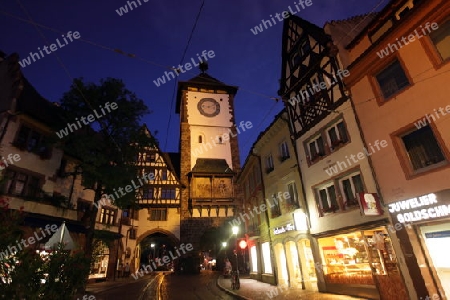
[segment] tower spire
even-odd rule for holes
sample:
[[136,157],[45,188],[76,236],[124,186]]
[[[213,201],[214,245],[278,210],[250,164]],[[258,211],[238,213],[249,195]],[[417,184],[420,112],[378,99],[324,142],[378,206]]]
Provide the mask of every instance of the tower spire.
[[208,63],[206,61],[202,61],[199,65],[199,68],[202,73],[205,73],[208,69]]

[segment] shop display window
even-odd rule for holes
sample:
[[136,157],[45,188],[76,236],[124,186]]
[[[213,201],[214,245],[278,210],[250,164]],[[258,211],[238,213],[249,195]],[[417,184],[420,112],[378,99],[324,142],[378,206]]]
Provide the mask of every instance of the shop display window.
[[392,272],[398,272],[396,257],[387,230],[383,226],[375,229],[355,232],[319,239],[319,243],[321,251],[325,280],[329,283],[356,284],[375,285],[373,275],[387,275]]

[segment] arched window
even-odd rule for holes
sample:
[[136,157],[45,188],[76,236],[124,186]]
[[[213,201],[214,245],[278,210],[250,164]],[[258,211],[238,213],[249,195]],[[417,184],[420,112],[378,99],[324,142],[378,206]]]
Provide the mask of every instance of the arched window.
[[218,143],[222,144],[223,143],[222,138],[223,137],[218,137]]
[[199,135],[198,138],[198,143],[202,143],[203,142],[203,138],[202,135]]

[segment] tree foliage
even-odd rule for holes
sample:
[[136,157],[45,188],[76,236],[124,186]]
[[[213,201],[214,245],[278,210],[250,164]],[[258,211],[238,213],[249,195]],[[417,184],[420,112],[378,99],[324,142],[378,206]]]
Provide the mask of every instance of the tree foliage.
[[[84,280],[88,273],[89,269],[89,262],[83,252],[72,252],[63,250],[63,245],[61,244],[55,249],[44,259],[35,251],[33,246],[25,247],[18,247],[18,241],[21,241],[23,237],[23,232],[20,227],[26,215],[22,210],[15,210],[9,209],[9,202],[7,198],[0,196],[0,248],[2,252],[0,255],[0,299],[17,300],[34,300],[39,299],[54,300],[71,299],[84,284]],[[10,250],[13,246],[17,252],[13,253]]]

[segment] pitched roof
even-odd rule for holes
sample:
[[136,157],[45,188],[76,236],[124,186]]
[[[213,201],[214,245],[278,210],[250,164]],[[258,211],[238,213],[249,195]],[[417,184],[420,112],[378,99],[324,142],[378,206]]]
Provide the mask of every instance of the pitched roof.
[[328,25],[333,27],[340,32],[342,32],[342,45],[346,46],[357,36],[363,31],[366,27],[378,14],[377,12],[371,12],[361,15],[353,16],[349,18],[342,20],[337,20],[327,21],[324,26],[325,27]]
[[202,158],[201,158],[197,158],[196,163],[192,170],[193,173],[207,173],[212,174],[210,173],[223,174],[234,174],[234,173],[227,163],[225,159]]
[[19,57],[16,53],[14,53],[0,61],[0,111],[11,111],[11,113],[20,113],[25,114],[51,127],[62,122],[61,114],[60,114],[58,106],[43,98],[32,85],[24,76],[20,70]]
[[181,156],[179,152],[168,152],[164,154],[166,154],[169,161],[167,161],[167,164],[170,164],[173,170],[178,177],[179,178],[181,178],[180,173],[181,175],[181,165],[180,167],[181,160]]

